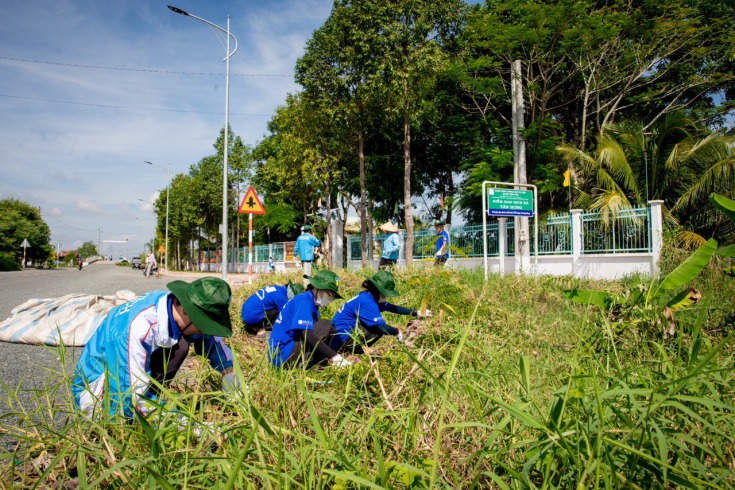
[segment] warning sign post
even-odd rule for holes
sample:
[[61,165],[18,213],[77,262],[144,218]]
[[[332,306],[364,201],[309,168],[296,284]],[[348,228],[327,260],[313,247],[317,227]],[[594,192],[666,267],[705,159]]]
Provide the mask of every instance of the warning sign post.
[[252,185],[248,190],[239,208],[238,213],[243,214],[254,214],[265,215],[266,213],[264,206],[261,203]]
[[252,186],[250,186],[239,208],[238,213],[243,214],[249,214],[249,255],[248,253],[249,284],[252,284],[252,248],[253,226],[253,214],[265,215],[266,213],[265,209]]

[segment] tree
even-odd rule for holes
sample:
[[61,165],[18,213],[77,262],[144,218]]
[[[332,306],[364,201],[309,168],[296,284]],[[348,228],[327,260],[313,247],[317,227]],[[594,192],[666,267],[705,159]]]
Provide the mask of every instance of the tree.
[[442,49],[442,44],[450,41],[459,32],[464,11],[464,3],[457,0],[439,0],[432,2],[425,2],[418,0],[397,0],[389,3],[388,23],[379,26],[385,39],[385,49],[380,55],[384,63],[380,73],[385,73],[396,97],[395,109],[403,116],[404,190],[404,212],[407,235],[406,246],[406,259],[408,264],[412,260],[413,244],[413,224],[411,178],[412,173],[411,142],[412,117],[417,114],[421,101],[431,86],[447,60],[446,54]]
[[[509,65],[513,60],[522,59],[524,95],[527,109],[526,134],[529,173],[533,182],[540,185],[542,205],[551,208],[559,191],[564,164],[553,149],[563,140],[583,151],[596,140],[598,135],[616,121],[640,120],[646,131],[666,115],[687,107],[702,121],[716,121],[731,109],[733,72],[732,23],[734,5],[730,3],[693,0],[677,4],[664,0],[645,2],[594,2],[590,0],[514,1],[492,0],[473,10],[461,39],[464,71],[463,84],[466,90],[464,101],[467,111],[483,124],[482,142],[490,148],[475,152],[478,157],[496,149],[508,150],[510,115]],[[482,167],[493,166],[492,161],[481,159],[472,163]],[[497,166],[492,172],[503,176],[505,169]],[[487,171],[468,165],[470,173]]]
[[[387,20],[385,16],[387,9],[383,0],[369,0],[357,2],[343,0],[335,2],[330,16],[322,27],[316,31],[308,42],[304,56],[298,60],[296,67],[296,81],[304,86],[305,98],[311,101],[310,105],[328,121],[337,120],[345,124],[333,125],[337,132],[331,132],[353,149],[358,162],[362,253],[362,266],[367,267],[367,229],[368,213],[365,164],[365,144],[368,121],[372,113],[382,107],[385,93],[385,86],[378,61],[383,40],[379,29],[364,29],[369,25],[383,25]],[[335,145],[329,145],[331,156],[336,156]],[[326,220],[331,221],[329,212]],[[328,185],[331,189],[331,180]]]
[[96,245],[90,241],[85,241],[78,249],[78,253],[80,257],[85,258],[91,257],[97,255],[98,253]]
[[23,256],[22,240],[27,240],[30,246],[26,248],[26,258],[36,262],[44,262],[51,256],[52,248],[50,244],[50,229],[42,218],[40,209],[17,199],[12,198],[0,200],[0,255],[21,263]]

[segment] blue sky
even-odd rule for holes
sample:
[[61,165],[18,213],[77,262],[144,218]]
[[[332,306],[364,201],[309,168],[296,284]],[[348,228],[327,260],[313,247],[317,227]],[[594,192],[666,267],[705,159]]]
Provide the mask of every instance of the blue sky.
[[87,242],[128,240],[128,244],[102,243],[101,249],[116,256],[137,254],[154,235],[155,217],[151,205],[138,200],[154,201],[167,182],[167,171],[143,163],[147,160],[178,174],[214,151],[212,146],[224,122],[225,90],[225,49],[216,35],[204,24],[166,9],[168,3],[226,28],[229,14],[231,31],[237,38],[240,47],[231,60],[230,95],[230,125],[247,144],[256,144],[267,133],[266,126],[276,107],[284,103],[287,94],[299,89],[293,82],[293,68],[312,32],[325,21],[331,10],[332,0],[221,1],[187,0],[132,0],[111,2],[95,0],[4,0],[0,32],[0,198],[18,198],[40,208],[52,231],[52,241],[66,251]]

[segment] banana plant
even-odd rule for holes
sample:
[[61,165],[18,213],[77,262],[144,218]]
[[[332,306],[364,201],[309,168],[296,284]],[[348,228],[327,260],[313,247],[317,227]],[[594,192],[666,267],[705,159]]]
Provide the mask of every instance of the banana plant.
[[664,308],[659,307],[662,298],[670,291],[680,288],[695,278],[709,263],[717,248],[717,240],[710,239],[663,279],[654,279],[648,284],[642,282],[620,294],[612,294],[605,291],[587,290],[565,290],[565,296],[572,301],[595,306],[608,313],[611,319],[625,325],[645,323],[654,326],[665,325],[663,332],[664,338],[675,335],[676,329],[673,312],[694,305],[702,296],[696,289],[686,288],[667,299]]
[[[718,194],[714,193],[710,195],[710,201],[716,208],[721,210],[731,221],[735,222],[735,201]],[[735,243],[721,248],[722,249],[717,250],[716,254],[723,257],[731,258],[735,258]],[[725,273],[732,276],[735,275],[734,267],[731,267],[725,270]]]

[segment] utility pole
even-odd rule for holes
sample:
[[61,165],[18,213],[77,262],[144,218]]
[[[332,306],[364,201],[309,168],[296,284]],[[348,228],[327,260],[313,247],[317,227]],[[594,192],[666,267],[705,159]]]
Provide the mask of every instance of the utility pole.
[[[515,60],[511,65],[512,116],[512,127],[514,158],[514,183],[525,184],[527,183],[524,115],[524,107],[522,77],[522,65],[520,60]],[[529,225],[527,217],[515,217],[515,253],[516,271],[527,271],[530,267]],[[524,187],[515,187],[520,190]]]

